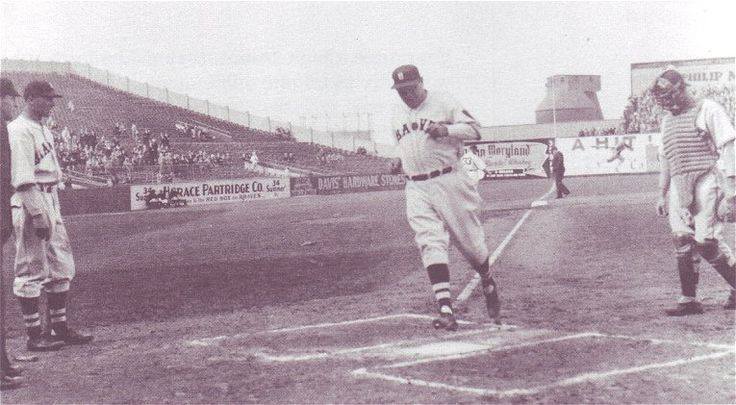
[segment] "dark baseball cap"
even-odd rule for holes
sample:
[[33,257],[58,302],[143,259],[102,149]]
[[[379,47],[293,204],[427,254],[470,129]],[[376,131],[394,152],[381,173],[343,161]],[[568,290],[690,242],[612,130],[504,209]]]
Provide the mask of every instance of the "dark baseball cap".
[[397,89],[412,86],[422,81],[422,77],[420,75],[416,66],[412,65],[403,65],[393,70],[392,76],[394,83],[391,89]]
[[0,81],[0,97],[11,96],[15,97],[19,96],[13,84],[9,79],[5,78],[1,78]]
[[62,97],[62,96],[58,94],[48,81],[32,81],[25,87],[24,92],[24,98],[26,99],[34,97],[49,97],[53,98]]

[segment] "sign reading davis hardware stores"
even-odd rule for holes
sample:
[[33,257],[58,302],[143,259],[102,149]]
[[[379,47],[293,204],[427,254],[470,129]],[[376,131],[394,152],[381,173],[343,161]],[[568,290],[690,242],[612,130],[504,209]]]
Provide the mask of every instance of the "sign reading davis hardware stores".
[[[140,210],[153,207],[150,201],[156,201],[155,207],[167,206],[198,205],[226,203],[235,203],[256,200],[283,198],[290,196],[289,179],[271,178],[258,178],[256,179],[222,180],[215,180],[199,182],[162,184],[133,185],[130,192],[131,204],[131,210]],[[179,199],[180,204],[171,204],[174,199]],[[171,197],[174,190],[175,197]]]
[[331,194],[350,193],[368,191],[374,191],[400,189],[404,187],[406,181],[403,175],[397,174],[367,174],[365,175],[322,176],[310,178],[313,186],[316,190],[318,194]]

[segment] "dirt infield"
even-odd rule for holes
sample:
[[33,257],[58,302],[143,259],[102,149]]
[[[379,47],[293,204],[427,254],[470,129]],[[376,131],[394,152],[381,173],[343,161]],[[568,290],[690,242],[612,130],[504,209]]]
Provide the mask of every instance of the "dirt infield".
[[[549,190],[549,182],[541,180],[507,180],[481,183],[485,204],[482,216],[490,248],[504,247],[495,265],[504,301],[502,327],[487,323],[477,290],[458,306],[463,322],[458,333],[437,332],[428,326],[435,307],[405,216],[402,191],[250,202],[242,205],[66,218],[78,266],[69,316],[71,324],[92,330],[97,338],[91,345],[38,356],[39,361],[22,363],[28,383],[24,389],[2,392],[2,403],[522,403],[735,403],[734,313],[719,308],[728,291],[716,272],[703,264],[700,291],[707,313],[679,320],[663,316],[662,309],[674,302],[679,291],[666,221],[654,215],[656,175],[576,178],[567,180],[572,196],[529,211],[530,204]],[[26,356],[18,306],[10,305],[8,316],[10,353]],[[451,251],[453,295],[457,297],[474,275],[456,250]],[[733,228],[726,235],[733,242]]]

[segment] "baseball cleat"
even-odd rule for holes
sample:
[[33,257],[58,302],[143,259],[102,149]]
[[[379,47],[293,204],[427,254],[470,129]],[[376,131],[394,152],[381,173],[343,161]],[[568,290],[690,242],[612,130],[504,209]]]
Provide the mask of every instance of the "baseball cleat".
[[39,336],[35,337],[30,337],[27,342],[27,349],[30,351],[38,352],[55,351],[60,349],[64,346],[63,342],[57,341],[53,341],[48,339],[44,336]]
[[688,302],[686,303],[678,303],[676,307],[666,309],[665,312],[667,316],[683,316],[700,314],[704,313],[702,306],[699,302]]
[[68,345],[83,345],[89,343],[93,340],[93,336],[91,335],[81,333],[74,330],[70,328],[67,328],[65,333],[61,334],[51,335],[47,337],[52,341],[59,342]]
[[441,313],[439,317],[434,319],[432,322],[432,326],[436,329],[444,329],[450,331],[456,331],[458,328],[458,324],[453,314],[445,313]]
[[3,391],[18,388],[21,386],[23,381],[22,377],[14,377],[6,375],[2,375],[0,378],[0,391]]
[[482,288],[489,317],[497,323],[501,322],[500,321],[500,306],[499,289],[498,285],[494,282]]
[[724,304],[723,308],[727,310],[732,310],[736,309],[736,290],[732,289],[729,296]]

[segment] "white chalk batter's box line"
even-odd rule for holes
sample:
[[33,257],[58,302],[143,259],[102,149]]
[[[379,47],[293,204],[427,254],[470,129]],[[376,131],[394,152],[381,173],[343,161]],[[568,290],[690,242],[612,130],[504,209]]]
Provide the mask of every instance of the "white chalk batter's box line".
[[[734,354],[736,350],[733,345],[692,342],[682,342],[662,339],[642,338],[632,336],[608,334],[593,332],[582,333],[493,348],[408,361],[404,361],[376,367],[355,369],[351,373],[354,377],[361,378],[377,379],[404,385],[408,385],[439,389],[462,393],[503,398],[525,395],[533,395],[549,389],[579,384],[586,382],[593,382],[621,375],[645,372],[650,370],[671,367],[720,358]],[[719,350],[712,353],[664,362],[654,363],[622,369],[615,369],[603,372],[591,372],[564,379],[551,383],[528,388],[519,388],[503,390],[456,385],[420,379],[408,378],[382,371],[419,365],[434,362],[469,358],[488,353],[507,351],[525,347],[570,340],[598,337],[632,340],[657,344],[686,345],[709,348]]]

